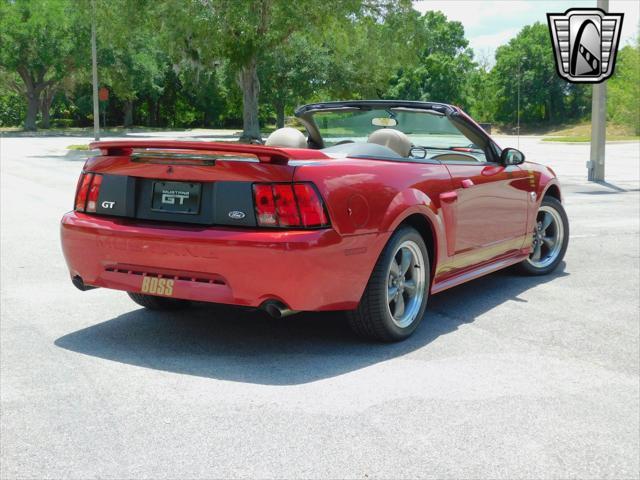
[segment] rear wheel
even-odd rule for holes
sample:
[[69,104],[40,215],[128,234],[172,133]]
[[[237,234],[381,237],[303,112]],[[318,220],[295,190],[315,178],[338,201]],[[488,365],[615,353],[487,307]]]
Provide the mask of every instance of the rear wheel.
[[148,309],[155,310],[173,310],[187,307],[190,302],[186,300],[176,299],[156,296],[130,292],[126,292],[132,300],[139,305]]
[[528,258],[518,265],[523,273],[530,275],[544,275],[554,271],[563,259],[568,245],[569,235],[569,227],[567,215],[560,201],[552,197],[545,197],[542,201],[538,211],[532,239],[532,250]]
[[423,317],[427,302],[430,271],[427,248],[420,234],[412,227],[403,227],[393,234],[377,262],[357,309],[349,313],[349,322],[354,331],[359,335],[366,338],[389,342],[404,340],[415,331]]

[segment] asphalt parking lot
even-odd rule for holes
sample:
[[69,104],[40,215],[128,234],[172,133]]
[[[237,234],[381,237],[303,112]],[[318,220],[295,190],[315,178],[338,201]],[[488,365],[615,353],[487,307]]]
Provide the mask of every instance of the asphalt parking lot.
[[[65,145],[88,142],[86,138],[0,138],[1,214],[1,319],[0,326],[1,478],[506,478],[639,478],[640,337],[640,146],[637,142],[607,144],[607,183],[595,184],[585,181],[589,145],[545,143],[534,137],[523,137],[519,144],[529,159],[551,165],[561,178],[572,236],[564,266],[547,278],[524,278],[509,272],[497,273],[432,297],[422,326],[409,341],[392,345],[366,344],[354,337],[339,315],[303,314],[275,321],[260,314],[221,307],[199,307],[183,312],[154,314],[144,311],[120,292],[104,290],[81,292],[71,286],[59,245],[59,218],[70,208],[82,160],[65,155]],[[515,146],[514,139],[498,139],[503,146]]]

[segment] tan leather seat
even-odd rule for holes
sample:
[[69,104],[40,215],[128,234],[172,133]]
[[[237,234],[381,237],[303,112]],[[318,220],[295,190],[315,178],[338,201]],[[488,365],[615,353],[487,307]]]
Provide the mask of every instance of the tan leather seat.
[[265,143],[266,146],[282,147],[289,148],[307,148],[307,140],[303,133],[294,128],[289,127],[285,127],[276,130],[270,134]]
[[409,156],[412,144],[408,136],[401,131],[389,128],[382,128],[372,133],[368,138],[368,142],[384,146],[392,150],[404,158]]

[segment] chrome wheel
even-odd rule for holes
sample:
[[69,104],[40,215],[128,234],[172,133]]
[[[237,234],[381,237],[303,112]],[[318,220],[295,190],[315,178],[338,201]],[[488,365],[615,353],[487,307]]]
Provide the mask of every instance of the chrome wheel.
[[424,258],[421,250],[415,242],[408,240],[400,245],[392,257],[387,276],[387,305],[394,324],[401,328],[411,325],[420,310],[425,292],[425,281],[426,275]]
[[558,257],[563,245],[564,239],[564,229],[562,219],[559,212],[555,209],[546,205],[542,205],[539,209],[533,234],[532,251],[527,261],[533,266],[537,268],[544,268],[552,264]]

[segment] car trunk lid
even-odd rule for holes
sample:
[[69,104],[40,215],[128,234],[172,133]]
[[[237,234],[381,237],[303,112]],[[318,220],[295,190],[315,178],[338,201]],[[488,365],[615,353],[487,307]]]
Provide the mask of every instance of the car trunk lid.
[[234,143],[151,140],[93,142],[90,147],[100,150],[101,155],[90,159],[85,164],[84,171],[100,177],[100,186],[90,213],[143,220],[210,225],[256,226],[252,185],[256,183],[292,183],[295,166],[289,164],[290,160],[326,159],[321,152],[303,149],[289,149]]

